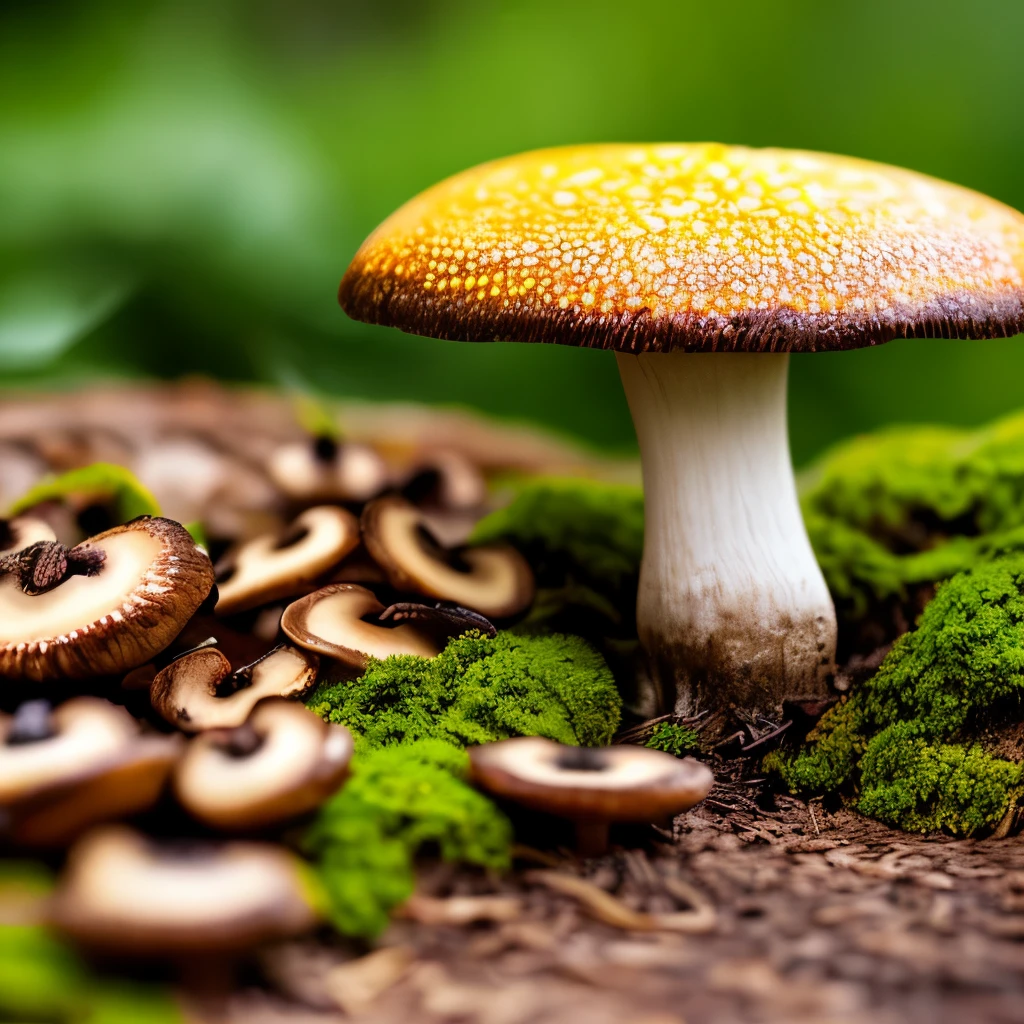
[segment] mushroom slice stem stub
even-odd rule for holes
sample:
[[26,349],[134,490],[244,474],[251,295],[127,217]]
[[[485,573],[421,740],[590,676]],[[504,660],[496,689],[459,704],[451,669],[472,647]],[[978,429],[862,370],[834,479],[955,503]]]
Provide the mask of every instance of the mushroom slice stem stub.
[[98,535],[69,550],[50,542],[39,542],[27,550],[31,555],[0,574],[0,675],[37,681],[86,678],[99,675],[123,673],[142,664],[166,647],[205,600],[213,585],[213,570],[208,558],[180,524],[160,517],[142,517]]
[[245,543],[225,560],[225,569],[218,571],[219,597],[215,612],[221,615],[235,614],[275,600],[303,593],[320,577],[343,560],[359,544],[359,524],[355,517],[344,509],[332,506],[317,506],[300,514],[285,534],[267,534]]
[[641,449],[645,496],[645,543],[638,596],[638,630],[654,678],[680,715],[734,706],[770,717],[779,715],[783,701],[819,700],[828,695],[836,648],[836,619],[832,600],[812,550],[801,516],[789,453],[786,415],[787,355],[739,353],[699,354],[680,352],[616,356]]
[[421,594],[472,609],[490,619],[508,618],[526,609],[534,598],[534,582],[532,572],[522,556],[509,545],[497,544],[446,551],[431,538],[422,512],[405,499],[397,496],[387,496],[369,503],[363,511],[361,525],[366,548],[387,574],[392,586],[401,591]]
[[174,775],[174,790],[179,803],[188,813],[212,828],[227,831],[248,831],[294,819],[316,808],[344,783],[353,748],[352,736],[343,726],[329,724],[300,704],[273,698],[259,702],[244,726],[234,730],[210,730],[192,740]]
[[315,681],[318,667],[317,655],[283,644],[250,665],[233,672],[229,660],[215,647],[203,647],[183,655],[158,672],[150,685],[150,703],[165,720],[185,732],[196,732],[208,729],[233,728],[243,725],[257,702],[269,697],[298,698],[310,689]]
[[358,669],[365,668],[370,657],[381,659],[398,654],[434,657],[441,649],[427,631],[409,623],[388,627],[365,620],[370,617],[378,619],[386,609],[371,591],[358,585],[342,583],[325,587],[294,602],[287,607],[281,619],[281,630],[296,644],[305,649]]

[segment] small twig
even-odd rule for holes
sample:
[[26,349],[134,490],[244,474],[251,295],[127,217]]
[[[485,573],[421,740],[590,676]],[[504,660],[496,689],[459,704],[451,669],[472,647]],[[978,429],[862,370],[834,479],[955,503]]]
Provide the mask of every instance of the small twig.
[[808,808],[813,825],[817,836],[820,836],[820,832],[816,818],[814,812],[813,804],[808,802]]

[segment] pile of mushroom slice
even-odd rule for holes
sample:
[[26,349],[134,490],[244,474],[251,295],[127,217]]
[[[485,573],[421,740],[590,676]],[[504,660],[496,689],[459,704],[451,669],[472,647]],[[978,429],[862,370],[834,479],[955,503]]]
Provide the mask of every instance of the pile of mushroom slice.
[[282,531],[257,537],[228,552],[218,566],[218,616],[233,617],[243,612],[281,610],[274,622],[294,645],[355,672],[363,670],[369,657],[383,658],[397,653],[434,657],[448,640],[471,629],[494,633],[493,620],[507,620],[523,612],[534,599],[534,575],[521,555],[509,545],[445,546],[432,531],[429,514],[400,494],[389,494],[367,502],[358,520],[341,506],[315,506],[302,512]]
[[[181,525],[165,518],[142,517],[69,547],[57,541],[44,524],[27,517],[0,524],[0,673],[6,682],[0,698],[11,713],[0,713],[0,847],[55,857],[70,848],[51,908],[53,925],[91,949],[128,956],[241,950],[255,943],[308,930],[317,920],[300,859],[273,838],[336,792],[346,781],[354,741],[345,728],[327,723],[297,702],[317,680],[318,656],[283,643],[236,671],[214,643],[174,659],[167,652],[211,596],[215,573],[208,557]],[[137,676],[151,665],[150,704],[138,717],[107,698],[121,677]],[[156,839],[123,823],[128,822],[163,837]]]

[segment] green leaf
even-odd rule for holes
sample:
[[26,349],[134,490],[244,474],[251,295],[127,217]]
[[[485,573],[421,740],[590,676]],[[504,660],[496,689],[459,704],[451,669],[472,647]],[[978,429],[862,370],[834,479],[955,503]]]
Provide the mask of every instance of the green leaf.
[[42,480],[11,505],[7,515],[16,515],[46,501],[60,501],[72,496],[82,496],[99,499],[111,499],[115,502],[120,519],[123,523],[142,515],[160,516],[161,512],[157,500],[127,468],[112,463],[96,463]]
[[89,265],[24,270],[0,279],[0,368],[22,370],[45,366],[117,311],[132,292],[133,282],[121,271]]

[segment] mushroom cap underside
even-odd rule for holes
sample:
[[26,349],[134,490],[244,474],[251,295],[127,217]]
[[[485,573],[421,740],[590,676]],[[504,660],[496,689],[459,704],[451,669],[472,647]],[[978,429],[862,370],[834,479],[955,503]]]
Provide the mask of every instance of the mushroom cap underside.
[[903,336],[981,338],[1009,336],[1024,330],[1024,215],[973,191],[902,169],[836,155],[709,144],[589,145],[525,153],[476,167],[437,185],[398,209],[362,246],[341,282],[339,301],[350,317],[432,337],[471,341],[551,342],[632,353],[668,351],[817,351],[868,346]]
[[420,594],[459,605],[493,619],[507,618],[520,612],[533,600],[535,585],[531,569],[516,549],[506,544],[491,544],[446,551],[433,542],[426,527],[426,519],[421,511],[400,496],[386,496],[367,504],[360,519],[364,544],[376,562],[386,573],[391,584],[400,591]]
[[570,747],[537,737],[518,737],[469,749],[471,777],[490,793],[540,811],[570,818],[646,822],[678,814],[704,799],[714,782],[711,769],[692,758],[677,758],[656,750],[628,745],[596,748]]
[[234,672],[229,661],[216,647],[208,646],[186,653],[157,673],[150,685],[150,703],[164,719],[183,731],[193,732],[217,728],[233,728],[243,724],[257,703],[269,697],[298,698],[315,683],[319,661],[315,655],[287,645],[280,645],[253,663]]
[[286,608],[281,620],[281,628],[290,640],[303,648],[359,668],[366,667],[368,656],[381,659],[398,654],[432,657],[439,653],[440,646],[424,631],[410,624],[387,627],[365,621],[366,616],[378,616],[386,609],[371,591],[356,584],[340,583],[323,588],[292,603]]
[[282,848],[257,843],[235,843],[184,850],[157,848],[140,835],[120,826],[93,831],[71,849],[65,874],[52,902],[52,923],[65,934],[90,947],[136,955],[242,949],[275,938],[293,935],[309,929],[317,922],[297,859]]
[[232,731],[205,732],[193,740],[174,773],[174,788],[180,804],[195,817],[212,827],[235,830],[252,829],[297,817],[317,807],[341,785],[346,776],[353,749],[352,735],[342,726],[329,724],[300,704],[273,698],[260,702],[243,728],[256,743],[249,753],[234,748]]
[[61,678],[74,679],[122,672],[142,664],[167,646],[206,598],[214,582],[212,564],[183,527],[170,519],[142,517],[82,542],[73,552],[87,556],[102,552],[99,568],[89,574],[70,576],[43,594],[24,594],[14,573],[0,576],[0,675],[41,681]]

